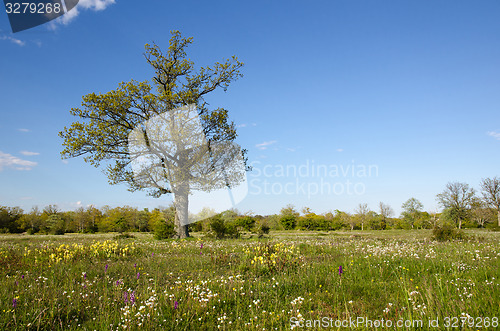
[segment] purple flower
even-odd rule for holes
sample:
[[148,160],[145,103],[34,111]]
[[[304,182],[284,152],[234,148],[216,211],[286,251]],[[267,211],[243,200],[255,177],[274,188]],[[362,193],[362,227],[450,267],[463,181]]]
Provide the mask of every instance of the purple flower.
[[174,303],[174,309],[178,309],[178,303],[176,300]]
[[24,279],[24,275],[21,275],[21,278]]
[[136,262],[134,265],[134,268],[137,268]]
[[151,256],[154,257],[154,253],[152,253]]
[[133,291],[130,295],[130,302],[133,304],[135,304],[135,291]]
[[140,273],[137,273],[137,279],[139,279],[140,275]]
[[204,248],[203,247],[203,243],[201,243],[200,249]]
[[128,301],[128,293],[126,292],[124,292],[124,302],[127,303]]
[[108,264],[106,264],[105,267],[105,272],[107,272],[108,268]]
[[343,270],[342,266],[340,264],[338,272],[340,277],[341,275],[342,277]]
[[12,305],[14,309],[15,308],[17,307],[17,303],[18,303],[16,298],[14,298],[13,301]]
[[85,273],[83,275],[85,281],[87,277],[87,274]]
[[120,286],[120,281],[118,279],[116,282],[117,287],[119,284]]

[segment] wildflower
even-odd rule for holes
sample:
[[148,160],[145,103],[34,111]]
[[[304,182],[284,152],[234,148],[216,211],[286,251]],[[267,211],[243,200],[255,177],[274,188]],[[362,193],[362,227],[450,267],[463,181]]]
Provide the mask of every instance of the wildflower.
[[128,301],[128,293],[126,292],[124,292],[124,302],[127,303]]
[[130,302],[133,304],[135,304],[135,291],[133,291],[130,295]]
[[24,275],[21,275],[21,279],[24,279]]
[[106,264],[105,267],[105,272],[107,272],[108,266],[108,264]]
[[17,307],[17,299],[15,298],[14,297],[12,305],[14,309],[15,308]]
[[135,268],[137,268],[137,264],[135,262],[134,267]]
[[139,279],[140,275],[140,273],[137,273],[137,279]]
[[87,277],[86,273],[83,273],[84,280],[86,280]]
[[340,264],[338,272],[340,277],[342,276],[343,270],[342,266]]
[[178,303],[176,300],[174,303],[174,309],[178,309]]
[[151,256],[154,257],[154,253],[152,253]]

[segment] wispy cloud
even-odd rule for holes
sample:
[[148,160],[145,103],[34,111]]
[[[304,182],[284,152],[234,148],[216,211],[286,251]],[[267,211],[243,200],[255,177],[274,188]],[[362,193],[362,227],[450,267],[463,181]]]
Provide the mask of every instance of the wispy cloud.
[[69,161],[64,159],[65,160],[61,160],[62,163],[67,164],[69,163]]
[[269,146],[277,142],[276,140],[271,140],[273,141],[266,141],[262,143],[254,145],[256,146],[254,147],[260,148],[258,149],[264,150],[268,148],[268,146]]
[[500,132],[489,131],[488,133],[487,131],[487,135],[488,135],[498,140],[500,140]]
[[77,6],[65,14],[53,21],[49,26],[50,29],[56,29],[58,24],[67,25],[73,21],[80,13],[80,12],[85,10],[100,11],[104,10],[111,5],[115,3],[115,0],[80,0]]
[[339,148],[335,150],[338,152],[342,152],[345,150],[341,148]]
[[19,128],[18,131],[23,132],[30,132],[30,130],[25,128]]
[[240,124],[235,127],[242,128],[243,128],[247,126],[247,124]]
[[287,148],[287,151],[294,152],[297,150],[294,148]]
[[10,154],[4,153],[0,151],[0,171],[1,171],[5,168],[11,168],[15,170],[30,170],[37,165],[37,162],[34,162],[26,160],[21,159]]
[[20,46],[24,46],[25,44],[25,42],[21,40],[10,36],[4,35],[0,35],[0,40],[6,40],[11,42]]
[[32,156],[39,155],[41,154],[37,152],[25,151],[21,151],[20,154],[27,156]]

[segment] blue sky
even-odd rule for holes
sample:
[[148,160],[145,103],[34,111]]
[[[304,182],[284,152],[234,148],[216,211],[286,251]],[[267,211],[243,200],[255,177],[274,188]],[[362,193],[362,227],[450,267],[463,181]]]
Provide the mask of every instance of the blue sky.
[[[123,81],[151,79],[152,72],[143,58],[144,44],[153,42],[168,48],[169,31],[175,29],[195,38],[187,53],[198,65],[207,65],[236,54],[244,63],[243,76],[225,92],[218,92],[206,98],[212,106],[229,108],[231,118],[239,126],[237,142],[246,149],[254,171],[248,173],[249,195],[237,206],[239,210],[263,214],[276,213],[289,202],[300,208],[306,206],[319,213],[337,209],[353,212],[357,204],[366,202],[375,211],[379,201],[390,204],[399,215],[401,203],[412,197],[420,199],[428,211],[439,210],[435,197],[449,181],[463,181],[477,188],[481,178],[499,176],[500,145],[500,1],[339,1],[139,1],[86,0],[60,20],[12,35],[6,13],[0,13],[0,205],[20,206],[26,210],[56,203],[61,209],[70,210],[82,205],[130,205],[142,208],[168,204],[169,198],[153,199],[143,192],[129,193],[124,185],[110,186],[101,171],[79,159],[61,160],[62,141],[56,134],[73,121],[69,108],[80,106],[82,96],[91,92],[107,92]],[[310,165],[305,176],[282,176],[276,169]],[[313,166],[344,170],[346,174],[312,175]],[[315,186],[335,187],[336,192],[315,192]],[[373,171],[364,175],[357,171],[371,166]],[[272,170],[271,176],[264,176],[263,169]],[[349,184],[358,191],[348,193]],[[357,173],[348,172],[354,166]]]

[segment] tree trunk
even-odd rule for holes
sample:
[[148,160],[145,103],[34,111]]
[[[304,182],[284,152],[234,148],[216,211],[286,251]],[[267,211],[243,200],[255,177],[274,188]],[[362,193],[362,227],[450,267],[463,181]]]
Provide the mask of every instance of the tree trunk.
[[175,229],[177,238],[184,238],[189,237],[188,224],[188,189],[187,185],[179,185],[174,191],[175,206],[176,210],[175,217]]
[[459,219],[458,229],[461,229],[462,221],[462,219]]
[[500,209],[498,209],[498,225],[500,228]]

